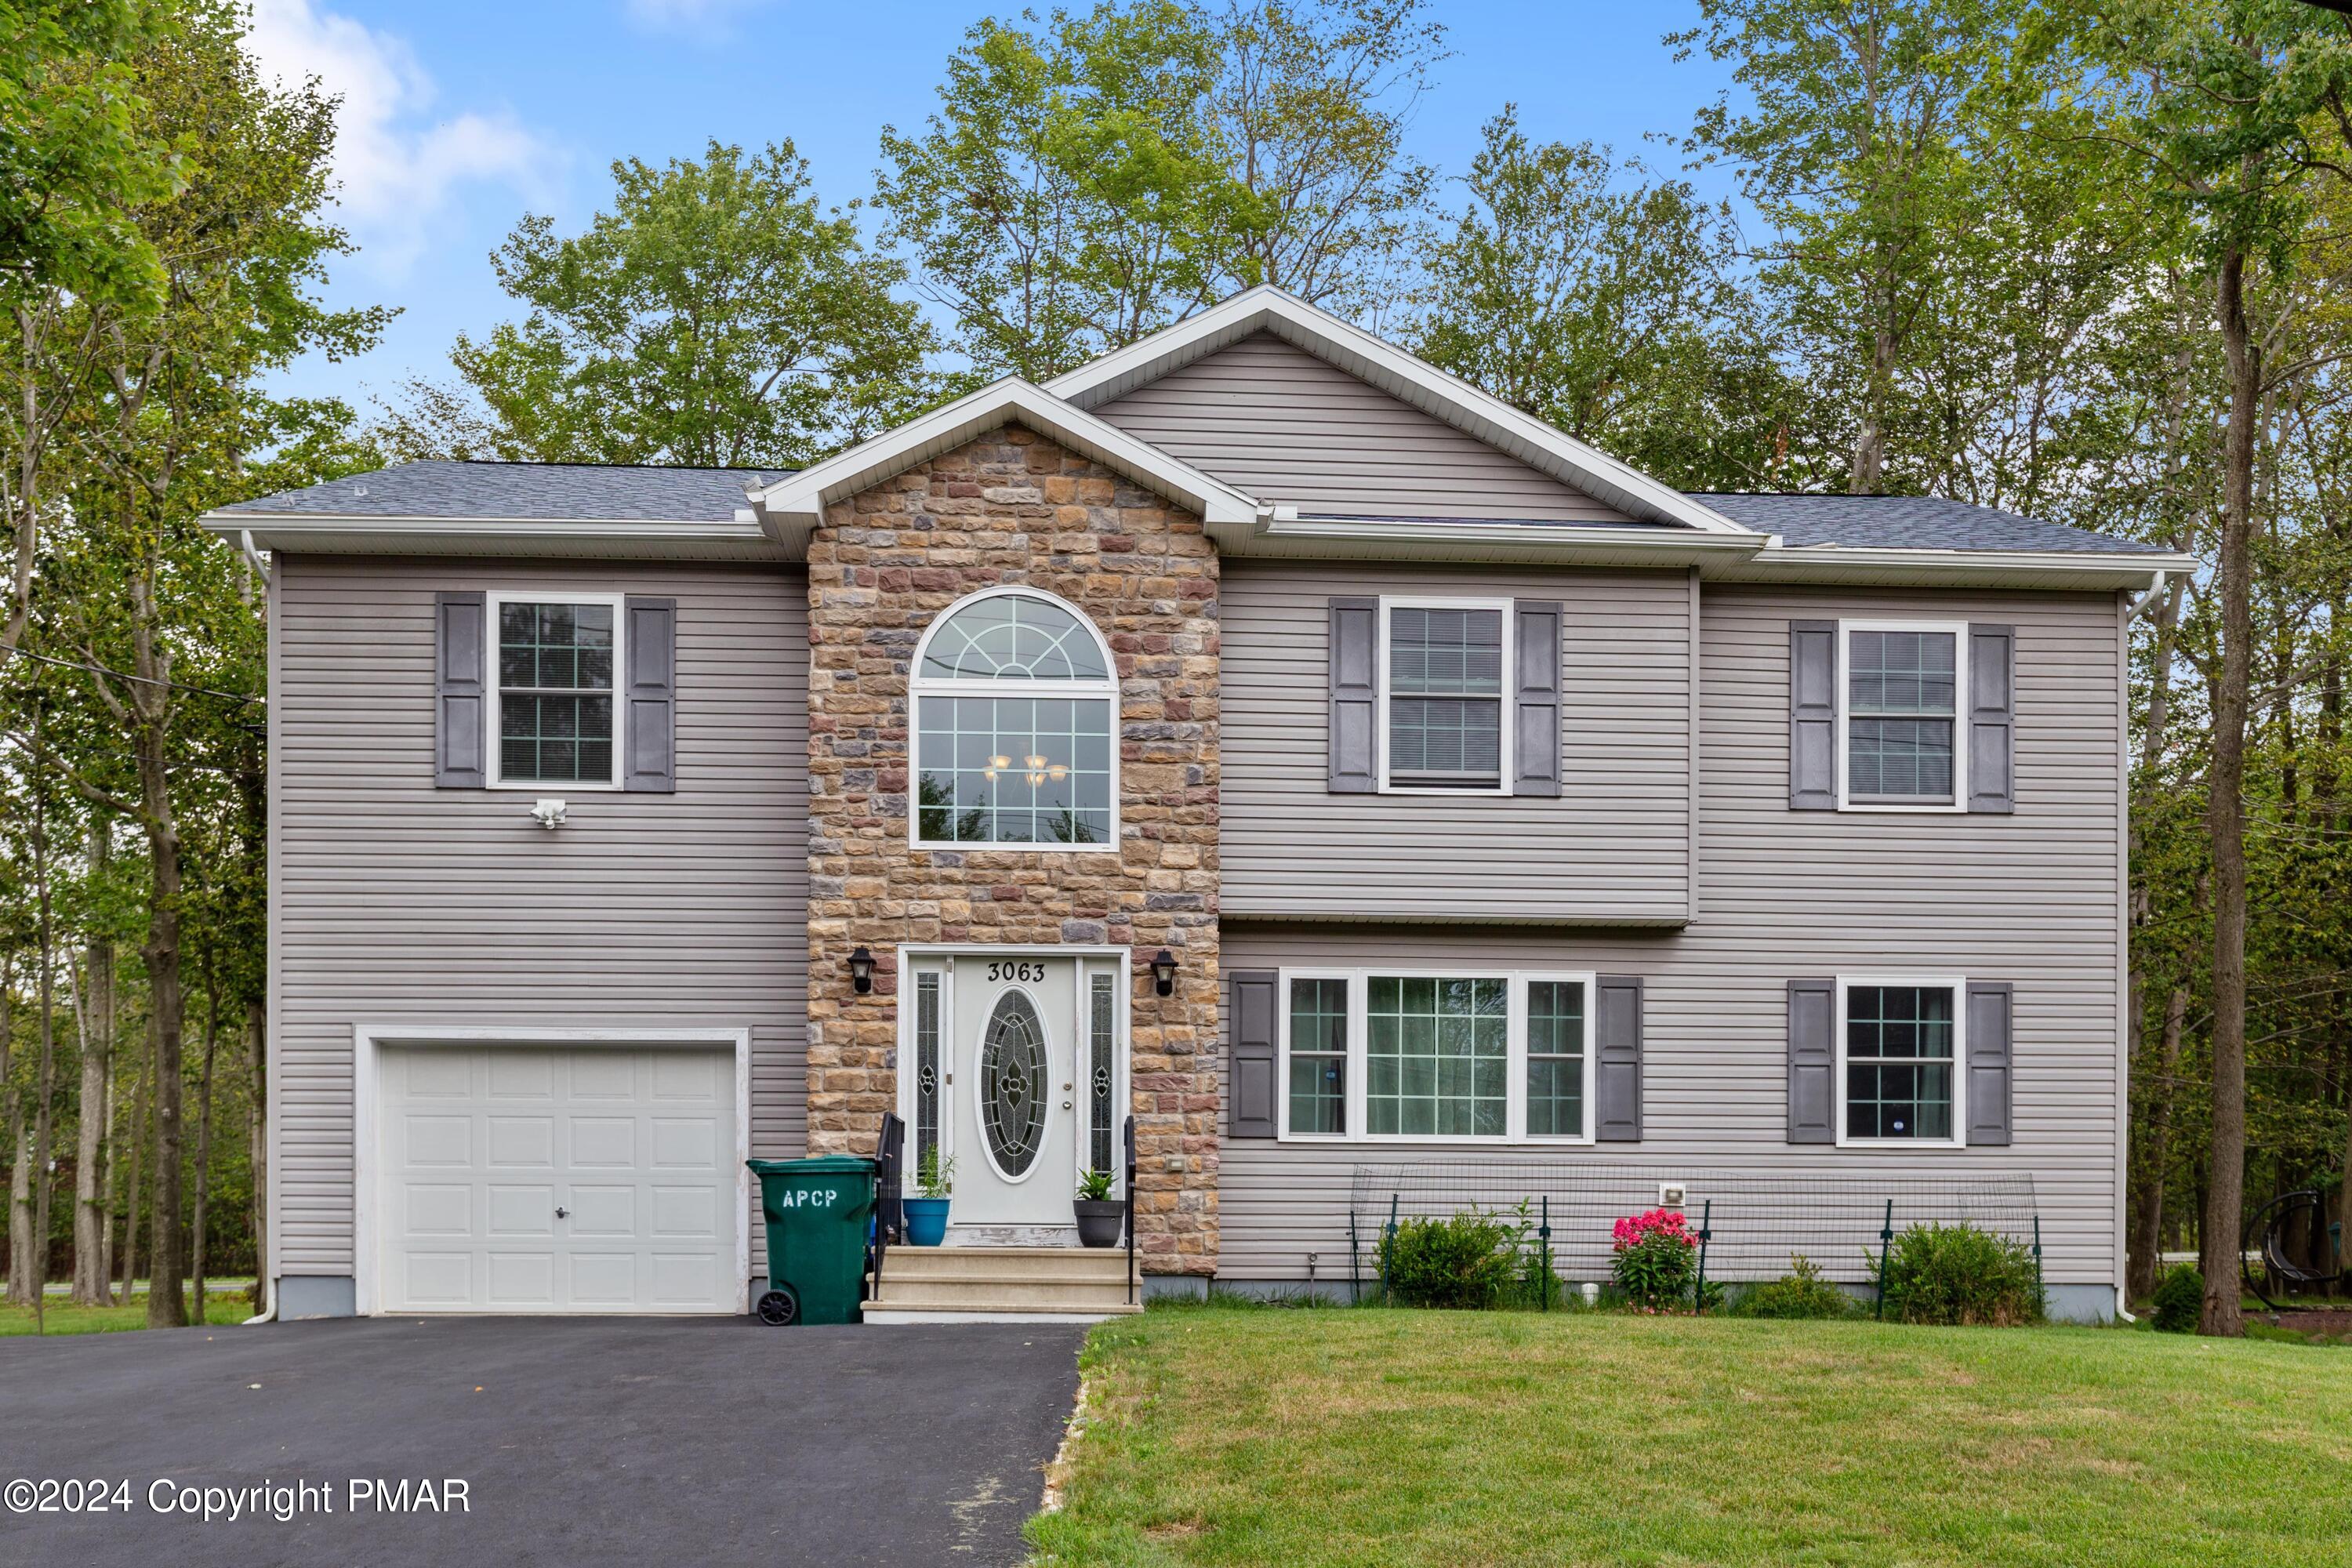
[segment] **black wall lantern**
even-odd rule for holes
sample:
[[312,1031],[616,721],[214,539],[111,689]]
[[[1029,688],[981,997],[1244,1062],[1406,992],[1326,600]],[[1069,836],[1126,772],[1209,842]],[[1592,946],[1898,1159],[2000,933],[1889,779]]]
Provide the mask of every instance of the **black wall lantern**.
[[861,995],[871,993],[875,961],[869,950],[865,946],[861,945],[855,949],[847,960],[855,993]]
[[1164,997],[1171,994],[1178,964],[1170,949],[1162,948],[1156,954],[1150,965],[1154,980],[1156,994]]

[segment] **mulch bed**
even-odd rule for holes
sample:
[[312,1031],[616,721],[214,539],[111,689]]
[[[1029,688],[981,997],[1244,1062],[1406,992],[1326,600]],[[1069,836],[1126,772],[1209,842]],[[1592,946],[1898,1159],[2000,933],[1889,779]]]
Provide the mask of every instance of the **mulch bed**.
[[2289,1310],[2265,1316],[2277,1326],[2301,1332],[2334,1335],[2352,1333],[2352,1308],[2334,1308]]

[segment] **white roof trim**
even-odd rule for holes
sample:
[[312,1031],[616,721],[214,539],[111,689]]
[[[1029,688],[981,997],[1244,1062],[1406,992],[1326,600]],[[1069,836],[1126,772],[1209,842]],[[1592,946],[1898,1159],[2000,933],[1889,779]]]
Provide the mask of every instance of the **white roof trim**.
[[1745,534],[1749,531],[1721,514],[1362,330],[1276,288],[1261,285],[1126,348],[1101,357],[1046,384],[1045,391],[1088,410],[1263,329],[1546,474],[1642,521],[1679,525],[1706,532]]
[[263,550],[325,553],[531,556],[632,559],[777,560],[782,552],[757,520],[741,510],[734,521],[593,520],[213,511],[197,520],[208,531],[235,542],[246,538]]
[[1008,423],[1021,425],[1200,514],[1209,527],[1250,523],[1259,510],[1255,500],[1107,422],[1020,378],[1005,378],[769,486],[747,489],[755,506],[762,508],[771,534],[794,558],[804,556],[808,535],[819,523],[825,507]]

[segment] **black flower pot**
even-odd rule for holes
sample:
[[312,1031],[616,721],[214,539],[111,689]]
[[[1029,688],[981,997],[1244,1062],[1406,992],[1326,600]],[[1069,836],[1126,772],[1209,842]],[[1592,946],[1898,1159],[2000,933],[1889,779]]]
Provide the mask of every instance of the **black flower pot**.
[[1081,1200],[1074,1201],[1076,1227],[1082,1245],[1088,1247],[1110,1247],[1118,1245],[1123,1234],[1126,1205],[1123,1200]]

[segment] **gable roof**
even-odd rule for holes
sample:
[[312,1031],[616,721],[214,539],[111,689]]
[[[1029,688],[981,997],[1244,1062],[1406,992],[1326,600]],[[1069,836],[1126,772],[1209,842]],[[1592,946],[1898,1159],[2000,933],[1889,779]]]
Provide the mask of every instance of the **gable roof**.
[[1749,531],[1706,506],[1336,316],[1271,286],[1260,286],[1047,383],[1045,390],[1081,408],[1093,408],[1258,331],[1267,331],[1636,520],[1714,533],[1744,533]]
[[1843,546],[1880,549],[1985,550],[2162,555],[2169,553],[2161,547],[1944,498],[1797,493],[1694,492],[1712,509],[1763,533],[1779,536],[1790,547]]
[[1213,530],[1249,526],[1260,510],[1255,500],[1024,379],[1009,376],[809,468],[754,489],[751,496],[776,542],[795,557],[804,555],[808,533],[818,525],[825,507],[1008,423],[1023,426],[1202,515],[1205,527]]

